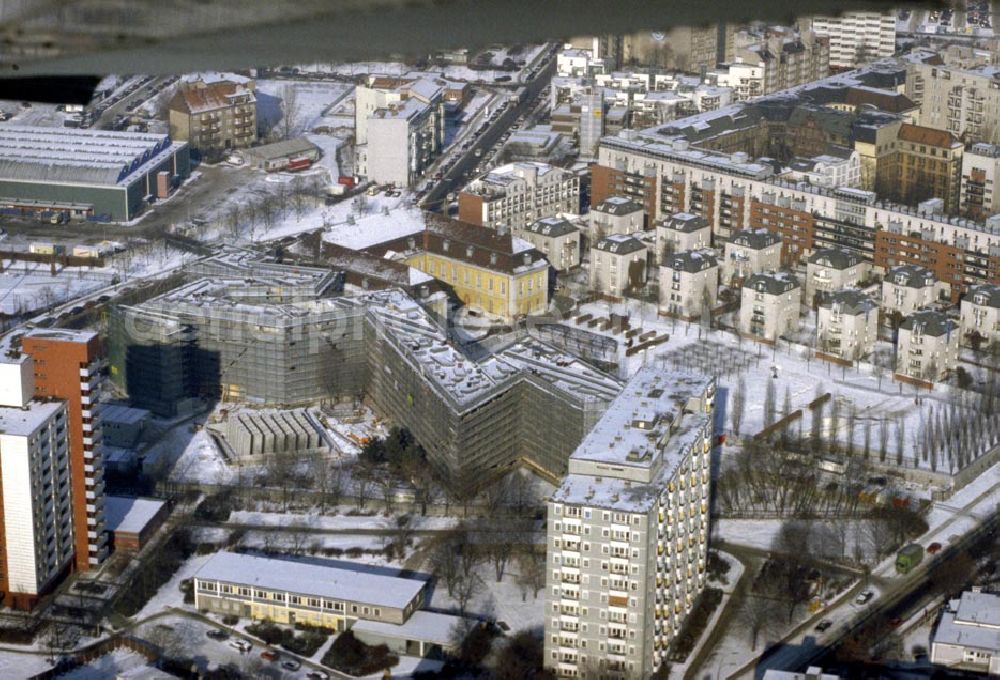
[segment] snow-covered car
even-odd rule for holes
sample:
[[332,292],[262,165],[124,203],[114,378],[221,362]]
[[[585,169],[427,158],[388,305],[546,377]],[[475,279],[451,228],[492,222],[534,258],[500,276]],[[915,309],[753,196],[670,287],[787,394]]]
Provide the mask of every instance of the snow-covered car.
[[858,595],[855,600],[855,604],[862,605],[867,604],[874,596],[873,592],[869,590],[865,590]]
[[253,647],[252,643],[248,641],[243,639],[238,638],[229,641],[230,646],[242,653],[247,653],[251,651]]

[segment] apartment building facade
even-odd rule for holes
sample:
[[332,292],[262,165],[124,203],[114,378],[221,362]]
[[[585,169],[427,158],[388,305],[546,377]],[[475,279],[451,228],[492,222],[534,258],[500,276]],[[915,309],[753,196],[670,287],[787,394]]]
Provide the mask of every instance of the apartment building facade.
[[75,571],[85,571],[96,568],[110,553],[104,515],[104,483],[103,442],[100,423],[100,397],[103,385],[104,354],[96,331],[77,331],[65,329],[33,329],[21,339],[22,350],[33,359],[35,392],[37,396],[64,400],[66,404],[72,492],[72,509],[75,550]]
[[374,182],[403,187],[410,187],[440,154],[444,143],[444,99],[446,88],[444,84],[430,79],[406,79],[371,76],[367,85],[356,87],[355,122],[356,158],[358,173]]
[[905,88],[906,95],[919,105],[919,125],[944,130],[968,142],[1000,143],[1000,129],[996,123],[1000,118],[1000,89],[994,76],[995,66],[983,65],[967,68],[946,65],[937,53],[925,50],[917,50],[906,56],[907,70]]
[[23,355],[0,356],[0,498],[0,594],[3,606],[27,611],[71,569],[74,555],[72,497],[67,409],[63,401],[35,400],[32,359]]
[[847,361],[853,362],[869,356],[874,349],[878,331],[878,307],[872,299],[856,289],[834,290],[819,303],[817,313],[817,332],[816,351]]
[[679,212],[664,220],[658,221],[656,225],[656,254],[657,261],[662,263],[669,254],[679,252],[693,250],[701,250],[711,246],[711,225],[704,217],[684,212]]
[[622,299],[627,292],[638,290],[646,281],[647,248],[639,239],[623,234],[614,234],[596,242],[590,253],[590,289],[599,294],[615,299]]
[[239,81],[221,80],[212,81],[198,80],[182,82],[168,104],[168,113],[170,134],[173,139],[188,142],[192,148],[203,151],[214,151],[243,148],[253,145],[258,139],[257,108],[254,81],[244,79]]
[[1000,145],[981,143],[977,143],[963,153],[962,158],[960,212],[963,216],[975,220],[984,220],[1000,212],[1000,196],[998,192],[997,182],[1000,178]]
[[544,642],[544,665],[561,678],[647,678],[666,661],[667,650],[704,587],[709,525],[708,503],[711,481],[709,470],[715,390],[714,379],[665,372],[655,367],[641,367],[569,459],[569,472],[548,502]]
[[791,273],[771,271],[753,274],[746,279],[741,290],[741,303],[739,317],[739,332],[749,337],[762,339],[769,342],[776,342],[780,336],[797,329],[801,300],[801,291],[797,279]]
[[960,334],[956,324],[943,313],[931,310],[920,310],[909,315],[900,326],[897,338],[896,375],[927,382],[935,382],[941,380],[957,366],[958,359]]
[[970,287],[960,304],[960,315],[961,337],[964,344],[973,345],[977,343],[983,347],[995,347],[1000,341],[1000,285],[992,284],[983,284]]
[[591,234],[598,238],[616,234],[628,235],[645,230],[645,216],[643,206],[625,196],[611,196],[592,206],[588,217],[590,226]]
[[881,307],[884,313],[895,313],[902,317],[908,317],[914,312],[930,305],[935,301],[940,285],[933,273],[926,268],[916,265],[899,265],[888,270],[883,278]]
[[819,35],[828,37],[830,42],[829,53],[830,66],[839,69],[851,68],[867,62],[894,55],[896,48],[896,13],[892,11],[879,12],[871,11],[849,11],[834,17],[812,17],[810,22],[812,31]]
[[721,272],[723,284],[728,284],[746,279],[753,274],[767,271],[778,270],[781,266],[782,238],[764,229],[746,230],[738,232],[725,242]]
[[578,266],[581,261],[581,234],[579,229],[564,218],[550,217],[538,220],[530,224],[515,235],[527,241],[547,259],[554,269],[558,271],[566,271]]
[[555,217],[560,213],[580,213],[580,180],[576,174],[546,163],[522,161],[499,166],[471,182],[458,196],[458,219],[464,222],[493,229],[504,228],[517,231],[537,220],[547,217]]
[[811,82],[827,76],[829,72],[830,40],[811,34],[790,37],[783,34],[773,34],[762,37],[750,45],[736,49],[731,62],[710,70],[707,75],[713,83],[721,87],[732,88],[736,101],[748,101],[757,97],[771,94],[781,90]]
[[845,288],[856,287],[870,274],[871,264],[862,259],[858,253],[838,248],[825,248],[816,251],[808,257],[805,292],[805,302],[811,305],[817,293],[828,294]]
[[718,293],[719,267],[714,252],[709,250],[691,250],[678,252],[667,256],[661,263],[659,273],[659,310],[661,314],[668,314],[690,319],[699,317],[704,314],[709,314],[716,304]]
[[957,215],[959,210],[964,146],[955,136],[945,131],[904,123],[899,128],[896,143],[898,150],[897,166],[886,174],[883,195],[890,200],[914,205],[931,198],[942,199],[946,214]]

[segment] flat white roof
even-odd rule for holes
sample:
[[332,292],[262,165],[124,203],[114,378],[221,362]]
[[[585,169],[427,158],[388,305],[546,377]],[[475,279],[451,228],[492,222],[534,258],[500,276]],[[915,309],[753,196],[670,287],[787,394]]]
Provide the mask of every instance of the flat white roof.
[[334,565],[299,561],[223,551],[215,554],[195,575],[197,579],[255,586],[260,588],[403,609],[419,595],[426,583],[422,580],[392,576],[365,571],[362,564],[357,569]]
[[367,620],[358,620],[351,629],[356,632],[365,632],[403,640],[412,640],[445,646],[451,644],[453,640],[451,633],[455,626],[464,619],[460,616],[420,610],[416,612],[403,624],[396,624]]
[[64,402],[60,401],[47,402],[31,401],[27,408],[0,407],[0,435],[6,435],[26,437],[32,434],[46,423],[59,410],[63,408]]
[[142,531],[162,508],[165,502],[161,500],[146,498],[135,498],[111,496],[105,496],[105,521],[106,529],[110,531],[121,531],[131,533],[138,533]]

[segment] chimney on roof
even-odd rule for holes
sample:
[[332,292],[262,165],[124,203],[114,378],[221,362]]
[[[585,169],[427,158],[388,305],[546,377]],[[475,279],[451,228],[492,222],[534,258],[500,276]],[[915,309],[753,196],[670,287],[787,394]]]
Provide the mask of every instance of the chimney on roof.
[[523,255],[524,266],[530,265],[532,263],[532,259],[530,253],[526,252]]
[[492,265],[496,265],[497,261],[497,254],[495,253],[491,253],[490,256],[490,264]]
[[468,245],[466,249],[466,257],[470,258],[473,256],[474,250],[473,246],[469,245]]

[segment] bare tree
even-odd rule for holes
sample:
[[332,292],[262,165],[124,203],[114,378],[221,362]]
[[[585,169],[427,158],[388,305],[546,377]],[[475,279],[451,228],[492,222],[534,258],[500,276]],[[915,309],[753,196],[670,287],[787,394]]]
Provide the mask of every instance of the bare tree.
[[734,435],[737,439],[740,435],[740,429],[745,412],[746,402],[746,385],[745,380],[742,376],[733,391],[730,416]]
[[287,140],[292,138],[299,134],[299,129],[297,119],[299,115],[299,106],[296,88],[293,84],[287,84],[283,87],[281,96],[282,104],[281,132],[282,140]]
[[884,417],[879,420],[879,430],[878,434],[879,438],[879,459],[883,464],[886,460],[889,435],[889,430],[888,421]]
[[776,392],[775,381],[772,377],[767,379],[764,407],[764,423],[765,429],[775,423],[776,409]]
[[748,593],[737,614],[737,618],[750,635],[751,651],[755,651],[761,633],[768,634],[774,623],[772,614],[773,604],[763,597],[758,595]]
[[518,581],[522,591],[522,601],[526,600],[526,592],[532,591],[534,599],[538,599],[538,594],[545,586],[545,559],[531,550],[526,550],[519,555],[517,560],[519,572]]

